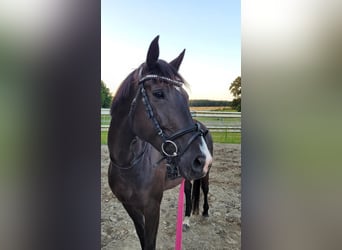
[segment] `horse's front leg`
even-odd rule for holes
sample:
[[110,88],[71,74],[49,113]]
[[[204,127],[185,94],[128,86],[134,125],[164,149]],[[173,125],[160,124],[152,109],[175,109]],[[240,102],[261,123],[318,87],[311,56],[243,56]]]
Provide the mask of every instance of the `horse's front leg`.
[[192,190],[192,211],[194,215],[198,215],[199,213],[199,205],[200,193],[200,189],[201,179],[196,179],[198,180],[194,180]]
[[201,185],[204,196],[203,210],[202,214],[204,217],[208,217],[209,216],[208,212],[209,208],[208,200],[209,184],[209,171],[206,176],[202,178],[201,183]]
[[162,201],[151,200],[147,206],[146,205],[144,213],[145,217],[145,243],[144,250],[154,250],[156,247],[156,242],[159,223],[160,213],[160,202]]
[[185,216],[183,222],[183,230],[184,232],[188,230],[190,227],[190,217],[192,209],[191,194],[192,189],[192,185],[191,181],[187,180],[185,180],[184,191],[186,200],[185,205],[186,203]]
[[138,235],[142,249],[144,248],[145,241],[144,238],[144,220],[142,212],[135,207],[131,205],[123,204],[124,207],[128,213],[132,220],[133,220],[137,235]]

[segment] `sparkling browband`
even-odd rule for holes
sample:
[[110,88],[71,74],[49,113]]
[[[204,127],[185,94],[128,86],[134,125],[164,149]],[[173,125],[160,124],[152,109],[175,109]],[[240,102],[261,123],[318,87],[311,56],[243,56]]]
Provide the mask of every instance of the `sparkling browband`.
[[147,80],[154,79],[160,79],[165,81],[176,85],[180,87],[181,86],[184,84],[183,82],[175,80],[162,76],[149,74],[150,75],[147,75],[140,79],[139,84],[142,83]]

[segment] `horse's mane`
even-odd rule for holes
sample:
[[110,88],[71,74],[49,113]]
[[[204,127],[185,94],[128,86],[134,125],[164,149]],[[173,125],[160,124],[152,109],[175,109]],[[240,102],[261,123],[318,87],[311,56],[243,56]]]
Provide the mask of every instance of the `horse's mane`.
[[124,100],[128,98],[130,94],[132,86],[133,88],[135,84],[137,84],[138,79],[137,76],[137,69],[136,69],[128,75],[124,81],[122,82],[117,91],[113,99],[111,109],[111,115],[113,111],[115,108],[122,106]]
[[130,96],[130,93],[135,87],[138,83],[140,78],[144,75],[149,74],[156,74],[170,78],[179,80],[183,82],[188,89],[189,85],[185,81],[181,75],[177,71],[177,70],[168,63],[163,60],[158,60],[154,68],[152,69],[148,69],[146,63],[141,64],[140,67],[131,72],[121,84],[116,93],[113,99],[111,110],[112,114],[113,110],[122,105],[125,100]]

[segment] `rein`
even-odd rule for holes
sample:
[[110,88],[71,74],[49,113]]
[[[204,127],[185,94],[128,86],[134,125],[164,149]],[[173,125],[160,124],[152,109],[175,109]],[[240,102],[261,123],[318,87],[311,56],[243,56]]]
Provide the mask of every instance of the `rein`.
[[182,180],[179,191],[178,202],[177,221],[176,224],[176,235],[175,246],[175,250],[181,250],[182,248],[182,223],[183,217],[184,199],[184,184],[185,180],[183,178]]
[[112,164],[119,169],[124,170],[130,169],[132,168],[142,159],[147,147],[147,143],[145,141],[144,144],[143,149],[140,154],[132,159],[129,164],[125,165],[120,165],[116,163],[115,162],[112,158],[111,160]]

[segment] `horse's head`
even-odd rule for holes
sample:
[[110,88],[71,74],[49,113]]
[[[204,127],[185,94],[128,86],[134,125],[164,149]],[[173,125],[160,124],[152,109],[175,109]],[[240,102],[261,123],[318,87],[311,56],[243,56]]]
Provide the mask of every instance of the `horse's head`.
[[159,48],[158,41],[159,35],[152,42],[148,50],[146,62],[139,68],[137,73],[138,83],[136,87],[134,100],[131,105],[130,116],[132,129],[137,136],[153,145],[168,161],[178,165],[181,175],[188,179],[197,179],[203,177],[208,171],[212,158],[207,146],[203,137],[206,133],[192,118],[189,108],[189,99],[187,94],[183,87],[184,81],[182,77],[177,73],[183,58],[185,50],[175,59],[169,63],[159,59]]

